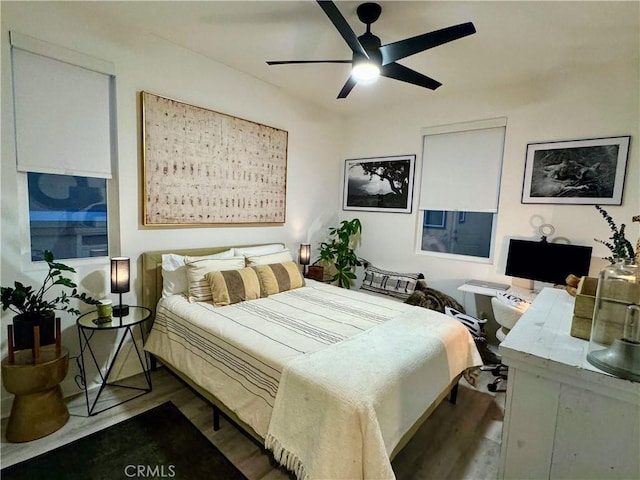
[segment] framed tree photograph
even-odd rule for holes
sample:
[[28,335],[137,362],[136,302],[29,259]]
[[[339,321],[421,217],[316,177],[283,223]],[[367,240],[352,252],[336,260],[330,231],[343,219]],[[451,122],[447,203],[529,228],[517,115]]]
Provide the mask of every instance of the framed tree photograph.
[[522,197],[522,203],[552,204],[621,205],[623,189],[630,141],[630,136],[528,144],[527,148]]
[[343,210],[373,211],[403,213],[411,213],[415,161],[416,155],[402,155],[398,156],[352,159],[345,160],[343,203]]

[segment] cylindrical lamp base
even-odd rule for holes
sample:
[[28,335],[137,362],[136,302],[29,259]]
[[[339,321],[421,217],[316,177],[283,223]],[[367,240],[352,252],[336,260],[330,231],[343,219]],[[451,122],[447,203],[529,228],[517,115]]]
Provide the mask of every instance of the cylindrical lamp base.
[[129,306],[127,305],[117,305],[113,306],[113,317],[123,317],[128,315],[129,313]]

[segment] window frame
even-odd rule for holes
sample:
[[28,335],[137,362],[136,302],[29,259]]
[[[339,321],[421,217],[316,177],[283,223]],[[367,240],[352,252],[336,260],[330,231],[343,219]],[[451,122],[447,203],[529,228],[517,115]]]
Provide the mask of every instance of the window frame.
[[[111,174],[110,178],[100,177],[106,179],[107,231],[107,241],[108,249],[107,256],[64,259],[64,263],[75,268],[81,268],[85,266],[100,266],[109,265],[112,252],[119,251],[120,246],[119,231],[119,207],[117,163],[116,75],[113,63],[87,54],[28,36],[15,31],[9,31],[11,47],[16,48],[72,65],[104,74],[109,76],[109,125]],[[31,239],[29,205],[28,172],[20,171],[16,162],[17,196],[18,204],[16,214],[19,243],[19,262],[22,270],[26,272],[40,271],[46,268],[45,261],[31,261]],[[66,172],[63,174],[86,177],[82,172]],[[10,90],[14,91],[14,80],[12,74]],[[12,117],[14,136],[15,141],[15,118]]]
[[[422,152],[421,157],[422,161],[420,167],[420,199],[417,206],[417,210],[415,234],[415,254],[452,260],[486,264],[493,264],[495,259],[497,225],[498,221],[500,190],[501,190],[502,170],[504,162],[504,149],[506,141],[506,135],[507,117],[501,117],[489,119],[421,128],[421,134]],[[439,209],[421,209],[422,192],[422,179],[425,167],[424,154],[425,136],[447,133],[461,133],[495,127],[504,127],[504,133],[499,173],[497,181],[497,196],[495,212],[482,211],[477,213],[491,213],[493,217],[488,257],[481,257],[451,253],[437,252],[422,249],[422,239],[424,232],[424,219],[425,211]],[[475,212],[472,210],[441,210],[446,213],[451,212],[456,215],[468,212]]]

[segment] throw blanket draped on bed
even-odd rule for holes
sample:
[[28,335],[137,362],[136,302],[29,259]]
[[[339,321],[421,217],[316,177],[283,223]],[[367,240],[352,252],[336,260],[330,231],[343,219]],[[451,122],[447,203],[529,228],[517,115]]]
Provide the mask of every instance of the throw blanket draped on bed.
[[265,444],[280,463],[296,473],[298,479],[372,479],[395,478],[389,458],[391,452],[405,434],[456,375],[468,368],[482,363],[471,338],[461,324],[443,319],[441,315],[424,309],[415,309],[369,330],[319,351],[298,357],[285,366],[281,378]]

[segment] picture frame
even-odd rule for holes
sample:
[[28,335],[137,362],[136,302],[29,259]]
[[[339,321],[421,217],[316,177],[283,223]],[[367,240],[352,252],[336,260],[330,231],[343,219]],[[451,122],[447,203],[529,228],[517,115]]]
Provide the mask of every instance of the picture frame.
[[368,211],[398,213],[411,213],[412,205],[415,164],[416,155],[399,155],[393,156],[350,159],[345,160],[343,199],[343,210]]
[[141,92],[142,128],[143,226],[155,227],[225,225],[281,225],[285,223],[287,155],[288,132],[272,127],[143,91]]
[[602,138],[541,143],[529,143],[527,147],[521,203],[544,204],[621,205],[630,141],[630,136]]
[[427,228],[444,229],[446,225],[447,212],[439,210],[425,210],[423,220],[423,227]]

